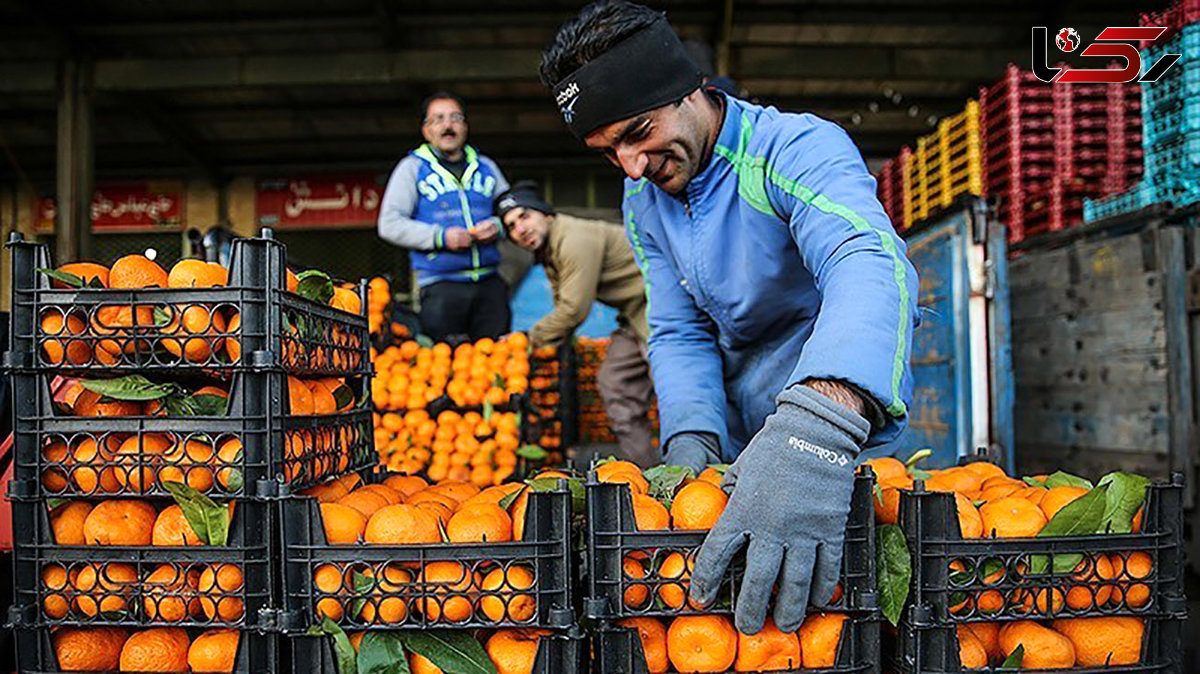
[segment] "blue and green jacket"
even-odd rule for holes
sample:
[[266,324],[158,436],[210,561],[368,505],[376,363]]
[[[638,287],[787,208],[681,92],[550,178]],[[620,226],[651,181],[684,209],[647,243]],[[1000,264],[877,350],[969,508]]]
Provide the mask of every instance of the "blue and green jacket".
[[882,411],[882,422],[875,424],[867,446],[880,445],[896,437],[906,425],[912,385],[909,367],[912,331],[916,322],[917,274],[876,195],[876,185],[853,142],[838,125],[809,114],[791,114],[726,96],[726,112],[711,160],[679,196],[668,195],[646,180],[626,180],[623,207],[626,230],[647,285],[650,359],[661,415],[663,445],[684,430],[717,433],[725,460],[732,460],[765,422],[780,391],[809,378],[842,380],[871,396]]
[[421,287],[442,281],[469,282],[481,280],[495,274],[501,256],[495,242],[474,245],[464,251],[451,251],[444,248],[444,231],[450,227],[469,227],[493,216],[493,196],[507,189],[508,183],[497,165],[489,158],[479,154],[470,144],[464,148],[467,165],[460,181],[440,163],[438,152],[426,143],[417,148],[397,164],[389,180],[380,208],[378,230],[381,238],[410,249],[410,259]]

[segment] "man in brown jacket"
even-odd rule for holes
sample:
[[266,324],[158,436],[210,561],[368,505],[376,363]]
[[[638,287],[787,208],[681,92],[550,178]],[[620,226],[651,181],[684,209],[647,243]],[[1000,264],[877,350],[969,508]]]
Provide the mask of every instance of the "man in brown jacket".
[[554,294],[554,308],[529,331],[533,346],[559,345],[586,319],[595,300],[618,310],[618,329],[613,332],[607,354],[597,373],[597,384],[623,457],[645,468],[661,463],[661,453],[651,446],[652,428],[648,416],[652,391],[647,351],[646,294],[642,276],[622,227],[611,223],[559,214],[542,199],[539,186],[534,181],[521,181],[496,198],[495,209],[513,242],[534,253],[537,260],[542,262]]

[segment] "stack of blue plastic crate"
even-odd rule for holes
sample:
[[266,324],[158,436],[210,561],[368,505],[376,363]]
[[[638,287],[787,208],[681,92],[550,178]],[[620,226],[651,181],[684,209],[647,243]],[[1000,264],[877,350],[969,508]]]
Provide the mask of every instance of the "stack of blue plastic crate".
[[1145,169],[1142,182],[1125,192],[1108,197],[1084,202],[1084,219],[1088,222],[1138,210],[1153,204],[1164,203],[1179,207],[1200,201],[1200,22],[1186,25],[1172,38],[1144,48],[1141,52],[1142,63],[1148,70],[1164,53],[1182,54],[1180,60],[1158,82],[1142,84],[1143,138]]

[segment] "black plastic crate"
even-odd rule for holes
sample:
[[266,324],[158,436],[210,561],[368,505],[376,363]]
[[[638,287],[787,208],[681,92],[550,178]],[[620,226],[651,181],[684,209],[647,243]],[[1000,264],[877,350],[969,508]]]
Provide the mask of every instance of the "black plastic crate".
[[[557,630],[540,638],[531,674],[582,674],[589,671],[586,665],[586,641],[581,630],[573,627],[565,630]],[[296,674],[342,674],[338,669],[331,639],[324,636],[299,636],[286,638],[286,649],[291,660],[288,667],[284,670]]]
[[[12,498],[125,496],[144,497],[170,497],[163,484],[168,481],[183,482],[215,499],[273,496],[283,483],[296,491],[339,474],[376,464],[370,411],[359,408],[327,415],[288,416],[286,376],[280,372],[238,372],[231,378],[226,414],[219,416],[166,416],[80,417],[65,414],[51,398],[49,374],[13,373],[15,409],[14,474],[8,490]],[[366,387],[365,377],[358,377],[349,385],[357,401]]]
[[[735,556],[723,582],[715,604],[702,610],[691,607],[685,599],[688,583],[677,576],[663,576],[659,571],[661,564],[673,556],[692,563],[707,533],[703,531],[637,531],[630,488],[627,484],[598,482],[592,470],[585,485],[587,497],[587,570],[585,609],[587,616],[594,619],[614,619],[642,616],[666,617],[712,613],[732,613],[744,564],[744,551]],[[875,611],[877,606],[874,509],[871,502],[874,477],[866,471],[856,475],[842,558],[841,595],[825,609],[836,611]],[[624,561],[631,555],[649,564],[642,578],[629,575],[624,569]],[[659,600],[664,593],[677,596],[680,606],[674,609]],[[625,596],[640,600],[629,602],[643,605],[639,607],[626,606]]]
[[[15,629],[14,637],[18,671],[27,674],[63,674],[76,671],[60,669],[50,630],[43,629]],[[258,674],[278,671],[278,649],[276,636],[243,629],[240,635],[233,670],[228,670],[235,674]],[[188,638],[193,639],[204,630],[190,629]]]
[[357,316],[286,291],[286,248],[265,230],[265,237],[234,241],[227,286],[195,289],[153,288],[139,289],[57,288],[37,269],[54,268],[46,245],[23,241],[16,233],[8,244],[13,264],[12,317],[7,365],[11,370],[87,376],[100,372],[115,373],[166,371],[177,374],[181,367],[227,376],[234,370],[279,367],[297,376],[341,376],[370,374],[365,281],[357,289],[364,311]]
[[[399,629],[524,627],[563,628],[574,624],[570,524],[570,492],[563,480],[555,490],[530,493],[526,513],[524,540],[499,543],[451,543],[408,545],[328,545],[318,500],[307,496],[280,500],[282,542],[284,627],[288,633],[303,632],[321,622],[323,616],[336,617],[343,629]],[[444,563],[437,569],[437,580],[422,581],[422,571],[431,563]],[[483,592],[481,583],[492,571],[504,574],[494,579],[498,586]],[[328,578],[322,591],[315,579],[319,571]],[[530,575],[515,577],[514,567],[522,568]],[[378,480],[384,476],[375,473],[367,479]],[[532,599],[532,606],[518,598]]]
[[[880,647],[878,618],[870,616],[851,616],[844,623],[833,667],[803,669],[799,666],[787,672],[822,673],[876,673],[880,671]],[[603,624],[595,633],[593,639],[593,672],[607,674],[648,674],[648,669],[641,641],[636,630],[615,624]],[[664,620],[664,627],[669,629],[670,621]],[[672,667],[667,672],[676,672]]]
[[1186,613],[1183,579],[1182,476],[1174,475],[1170,483],[1149,485],[1139,532],[1065,537],[962,539],[953,494],[918,490],[900,493],[900,517],[911,557],[913,573],[909,596],[897,631],[894,664],[900,672],[961,672],[957,626],[966,623],[1032,621],[1111,616],[1139,617],[1145,620],[1141,664],[1098,668],[1074,668],[1071,672],[1184,672],[1181,636]]
[[12,504],[13,529],[19,537],[14,550],[14,604],[9,610],[9,622],[18,627],[63,626],[165,626],[217,628],[271,627],[271,593],[275,570],[270,553],[272,529],[266,501],[235,502],[226,546],[191,545],[169,546],[139,545],[59,545],[55,540],[47,504],[35,501],[17,501]]
[[[900,492],[899,521],[907,540],[913,571],[909,611],[919,623],[973,622],[1122,615],[1149,617],[1179,617],[1184,610],[1183,565],[1182,477],[1176,475],[1171,483],[1148,486],[1141,531],[1127,534],[1111,533],[1065,537],[962,539],[953,493],[916,490]],[[1095,601],[1104,586],[1113,586],[1105,603]],[[1110,563],[1111,573],[1103,569],[1104,559]]]

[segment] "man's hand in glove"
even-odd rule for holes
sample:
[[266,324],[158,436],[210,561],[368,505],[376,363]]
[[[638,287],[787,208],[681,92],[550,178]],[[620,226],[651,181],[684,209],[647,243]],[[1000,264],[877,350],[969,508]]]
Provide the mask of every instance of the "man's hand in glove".
[[690,467],[697,476],[709,464],[720,463],[719,440],[715,434],[706,432],[689,432],[676,433],[669,441],[664,459],[664,463],[668,465]]
[[871,428],[865,418],[816,390],[827,390],[861,409],[862,401],[850,389],[835,382],[816,381],[788,388],[776,397],[777,408],[725,474],[723,487],[733,489],[727,507],[701,547],[692,576],[691,599],[706,607],[716,599],[722,578],[733,556],[746,545],[746,566],[735,609],[735,625],[742,633],[753,634],[761,630],[774,585],[778,584],[774,615],[776,625],[784,632],[796,631],[802,623],[811,596],[818,605],[830,602],[840,577],[843,542],[853,486],[855,459]]

